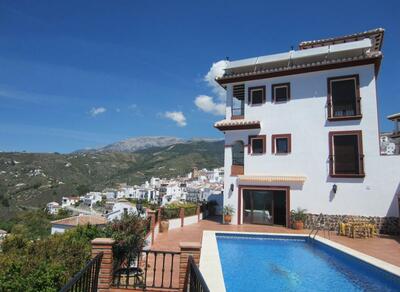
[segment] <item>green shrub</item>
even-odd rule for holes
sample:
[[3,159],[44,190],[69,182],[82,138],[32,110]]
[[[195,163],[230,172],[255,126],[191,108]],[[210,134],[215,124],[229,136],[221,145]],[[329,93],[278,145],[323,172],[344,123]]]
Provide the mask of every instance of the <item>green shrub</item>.
[[10,235],[3,241],[2,248],[3,252],[0,253],[0,291],[59,291],[61,287],[79,271],[91,257],[91,240],[98,237],[110,237],[116,240],[114,251],[116,260],[120,262],[121,258],[128,257],[134,259],[138,253],[143,248],[146,229],[146,221],[133,214],[127,214],[120,219],[112,222],[103,228],[91,225],[80,226],[60,234],[56,234],[40,239],[33,239],[29,236],[29,226],[18,224],[12,228],[17,232]]
[[184,203],[178,202],[180,203],[173,203],[165,205],[162,209],[162,218],[165,219],[170,219],[179,218],[180,210],[180,208],[184,208],[185,216],[185,217],[192,216],[196,214],[197,205],[192,203]]

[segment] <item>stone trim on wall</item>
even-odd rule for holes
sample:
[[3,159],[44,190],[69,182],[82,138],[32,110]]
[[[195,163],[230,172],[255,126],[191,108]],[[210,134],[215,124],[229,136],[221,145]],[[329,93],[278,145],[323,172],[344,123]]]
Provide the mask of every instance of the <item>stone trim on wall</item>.
[[[343,215],[322,215],[321,221],[329,230],[334,231],[338,231],[338,222],[348,222],[354,220],[363,220],[368,221],[375,224],[376,228],[380,234],[399,235],[400,233],[400,219],[397,217],[385,217],[365,216]],[[307,218],[304,225],[305,229],[312,229],[316,223],[319,216],[319,214],[307,214]],[[291,219],[291,225],[293,222]]]

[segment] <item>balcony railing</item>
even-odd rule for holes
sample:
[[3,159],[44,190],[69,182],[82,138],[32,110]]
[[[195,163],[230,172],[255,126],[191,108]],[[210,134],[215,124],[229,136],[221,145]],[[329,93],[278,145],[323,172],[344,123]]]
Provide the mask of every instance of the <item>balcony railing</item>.
[[118,266],[114,268],[114,272],[112,286],[118,288],[142,289],[144,290],[148,288],[157,289],[179,289],[178,277],[179,275],[179,260],[180,252],[164,251],[143,250],[136,259],[125,259]]
[[192,256],[189,256],[188,271],[186,283],[187,283],[186,287],[186,291],[201,292],[208,292],[210,291],[205,281]]
[[350,159],[345,162],[338,162],[337,160],[337,156],[333,155],[329,155],[330,172],[330,176],[340,176],[347,177],[345,176],[352,177],[361,177],[365,176],[364,169],[364,156],[363,154],[359,154],[357,155],[358,161],[351,161],[351,159]]
[[61,292],[73,291],[76,292],[95,292],[97,291],[99,272],[102,259],[104,253],[99,253],[85,265],[85,267],[74,276],[60,291]]
[[332,119],[333,120],[338,119],[338,120],[342,119],[361,118],[361,116],[360,107],[354,104],[340,105],[336,105],[329,103],[328,106],[328,119]]

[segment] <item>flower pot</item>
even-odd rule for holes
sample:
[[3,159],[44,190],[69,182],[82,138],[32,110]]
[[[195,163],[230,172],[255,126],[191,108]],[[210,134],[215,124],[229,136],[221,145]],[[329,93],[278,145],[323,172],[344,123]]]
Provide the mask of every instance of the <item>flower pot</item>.
[[230,215],[224,215],[224,222],[228,224],[230,224],[232,219],[232,216]]
[[302,230],[304,228],[304,224],[303,221],[294,221],[293,224],[293,229],[298,230]]
[[169,222],[168,220],[164,220],[160,222],[159,230],[161,232],[159,233],[168,232],[169,226]]

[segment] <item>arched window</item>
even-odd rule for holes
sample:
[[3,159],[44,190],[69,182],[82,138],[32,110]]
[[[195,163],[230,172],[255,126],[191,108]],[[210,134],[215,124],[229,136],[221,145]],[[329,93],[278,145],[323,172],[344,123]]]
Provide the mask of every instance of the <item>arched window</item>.
[[233,144],[232,149],[232,165],[236,165],[243,166],[244,164],[244,143],[241,141],[237,141]]

